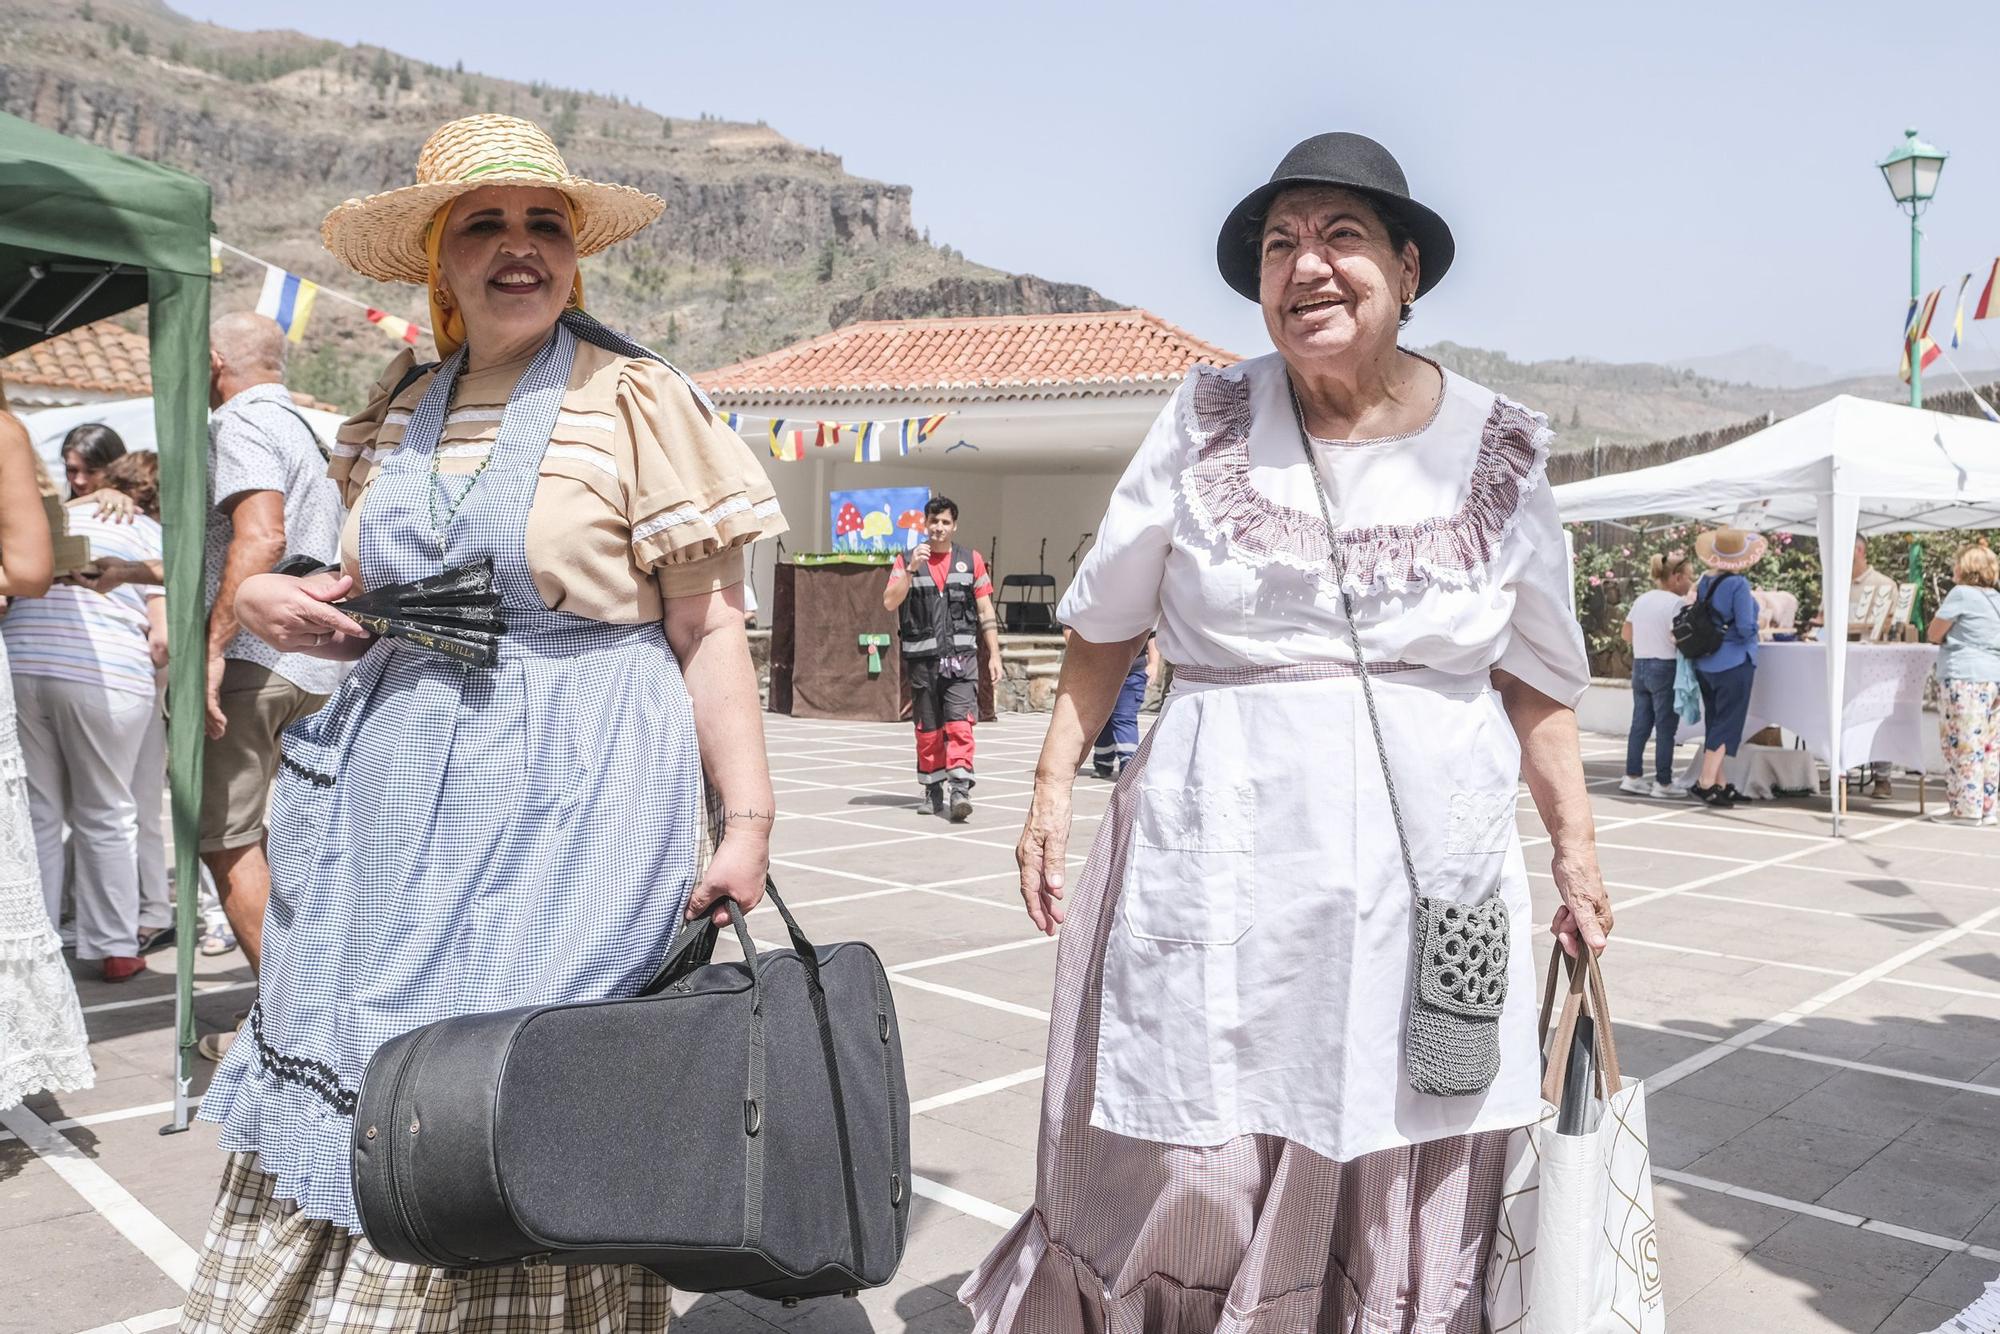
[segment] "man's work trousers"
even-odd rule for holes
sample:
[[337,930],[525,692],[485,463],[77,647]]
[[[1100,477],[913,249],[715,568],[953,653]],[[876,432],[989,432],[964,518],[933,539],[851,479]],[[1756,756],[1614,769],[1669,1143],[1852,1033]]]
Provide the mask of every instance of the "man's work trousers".
[[951,780],[972,786],[974,763],[974,721],[977,715],[977,678],[941,674],[937,659],[911,659],[906,661],[910,678],[917,753],[917,769],[920,782],[926,787]]

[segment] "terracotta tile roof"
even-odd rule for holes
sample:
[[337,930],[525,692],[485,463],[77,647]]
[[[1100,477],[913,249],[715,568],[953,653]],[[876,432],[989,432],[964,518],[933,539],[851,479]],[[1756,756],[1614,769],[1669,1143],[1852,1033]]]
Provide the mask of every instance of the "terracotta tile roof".
[[151,394],[147,339],[106,319],[58,335],[0,360],[0,379],[8,383],[136,397]]
[[1198,363],[1230,366],[1239,358],[1144,310],[859,322],[766,355],[695,376],[704,389],[723,404],[964,398],[1001,399],[1123,395],[1172,386]]
[[[0,381],[6,384],[99,393],[121,397],[143,397],[151,394],[149,345],[146,336],[129,331],[107,319],[47,339],[0,361]],[[345,409],[296,390],[290,394],[296,404],[306,408],[344,413]]]

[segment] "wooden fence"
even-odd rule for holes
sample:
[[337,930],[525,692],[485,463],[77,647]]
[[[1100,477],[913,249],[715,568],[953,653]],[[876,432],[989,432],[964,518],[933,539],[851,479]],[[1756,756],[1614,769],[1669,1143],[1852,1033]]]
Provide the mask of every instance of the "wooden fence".
[[[1760,431],[1778,419],[1773,413],[1750,420],[1697,433],[1642,445],[1566,451],[1550,457],[1547,476],[1554,485],[1600,476],[1628,472],[1710,452]],[[1925,408],[1955,415],[1984,416],[1971,393],[1960,390],[1926,397]],[[1985,386],[1980,392],[1987,402],[2000,406],[2000,381]]]

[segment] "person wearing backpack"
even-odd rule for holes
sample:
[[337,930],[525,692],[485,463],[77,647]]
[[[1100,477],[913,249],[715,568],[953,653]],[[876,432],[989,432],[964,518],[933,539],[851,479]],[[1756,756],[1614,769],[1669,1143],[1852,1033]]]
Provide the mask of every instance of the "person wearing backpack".
[[1974,544],[1961,549],[1955,560],[1954,584],[1928,625],[1928,641],[1941,646],[1936,668],[1940,689],[1942,743],[1951,775],[1949,809],[1928,817],[1939,823],[1975,825],[2000,823],[2000,591],[2000,560],[1985,546]]
[[1696,541],[1696,553],[1711,572],[1700,577],[1694,601],[1674,619],[1674,637],[1678,649],[1692,661],[1700,688],[1706,733],[1698,781],[1689,788],[1694,797],[1717,809],[1732,806],[1741,798],[1735,787],[1722,779],[1724,760],[1739,750],[1747,717],[1758,647],[1758,612],[1748,577],[1742,573],[1763,558],[1768,542],[1761,535],[1734,528],[1722,528],[1702,534]]

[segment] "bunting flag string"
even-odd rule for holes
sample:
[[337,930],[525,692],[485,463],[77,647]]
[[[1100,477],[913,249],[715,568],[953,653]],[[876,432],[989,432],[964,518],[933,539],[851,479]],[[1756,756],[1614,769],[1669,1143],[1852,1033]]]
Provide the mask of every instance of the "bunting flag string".
[[787,430],[788,424],[784,419],[771,419],[769,423],[769,435],[770,451],[774,459],[796,461],[804,458],[803,430]]
[[274,320],[285,333],[288,340],[295,344],[300,342],[319,290],[318,285],[279,268],[267,267],[263,286],[256,308],[257,313]]
[[1920,347],[1919,366],[1926,371],[1941,354],[1937,344],[1927,336],[1942,291],[1942,287],[1931,291],[1921,299],[1912,298],[1906,315],[1899,376],[1903,383],[1910,383],[1913,374],[1911,351],[1912,346]]
[[415,345],[420,337],[419,327],[408,321],[371,307],[365,311],[365,317],[389,334],[408,344]]
[[[945,411],[897,420],[793,420],[761,417],[716,409],[716,419],[734,433],[761,426],[772,459],[790,462],[804,461],[810,450],[832,449],[851,442],[854,462],[882,462],[890,439],[895,441],[897,457],[906,457],[934,436],[953,414]],[[276,321],[293,344],[301,342],[317,302],[324,298],[356,308],[367,322],[402,344],[415,345],[431,330],[349,295],[314,282],[211,235],[210,273],[221,274],[225,253],[264,267],[264,278],[256,310]]]
[[[1927,371],[1942,354],[1939,344],[1927,337],[1921,337],[1920,344],[1922,350],[1920,364],[1922,369]],[[1919,340],[1906,338],[1898,376],[1904,384],[1910,383],[1912,378],[1910,346]]]
[[1924,341],[1928,339],[1930,327],[1934,319],[1943,288],[1939,287],[1926,293],[1922,301],[1920,313],[1917,318],[1917,325],[1912,341]]
[[307,321],[318,298],[325,298],[356,308],[372,324],[400,342],[413,345],[431,332],[428,328],[376,309],[369,303],[304,278],[212,235],[210,239],[210,268],[212,276],[222,273],[224,252],[264,267],[265,276],[257,311],[278,321],[294,344],[301,341]]
[[827,449],[851,440],[853,462],[881,462],[884,457],[886,443],[893,437],[897,443],[897,457],[906,457],[919,445],[928,441],[952,415],[948,412],[891,421],[814,420],[810,422],[778,418],[756,418],[737,412],[716,411],[717,420],[739,432],[747,421],[764,422],[763,435],[772,459],[782,461],[803,461],[810,450]]
[[[1963,274],[1956,290],[1950,332],[1933,337],[1931,331],[1945,288],[1939,287],[1909,302],[1904,321],[1899,376],[1906,385],[1913,379],[1912,350],[1916,350],[1917,368],[1926,371],[1942,356],[1953,374],[1963,381],[1965,377],[1945,351],[1946,346],[1955,351],[1965,348],[1967,333],[1966,297],[1977,274]],[[1970,316],[1974,322],[2000,318],[2000,257],[1991,262]],[[1980,410],[2000,421],[1993,408],[1981,399]],[[1982,344],[1992,351],[1992,345],[1975,325]]]

